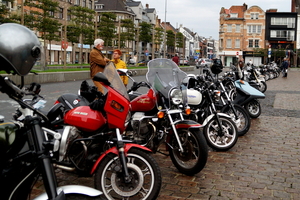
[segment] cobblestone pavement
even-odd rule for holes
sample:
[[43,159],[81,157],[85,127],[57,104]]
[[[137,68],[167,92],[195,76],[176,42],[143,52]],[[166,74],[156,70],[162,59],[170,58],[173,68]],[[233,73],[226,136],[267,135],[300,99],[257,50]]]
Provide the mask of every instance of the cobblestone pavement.
[[[161,191],[158,200],[178,200],[201,199],[219,200],[240,199],[262,199],[266,200],[271,199],[300,199],[300,124],[300,71],[290,71],[287,78],[277,77],[279,78],[267,81],[268,90],[265,93],[267,99],[260,100],[262,108],[262,115],[257,119],[252,119],[252,123],[251,128],[247,134],[239,139],[236,145],[230,150],[226,152],[220,152],[210,151],[208,161],[205,167],[201,172],[194,176],[187,176],[179,173],[172,163],[169,157],[159,154],[153,155],[159,163],[161,168],[163,178]],[[60,172],[58,175],[59,185],[70,184],[81,184],[93,187],[93,178],[82,178],[66,173]],[[39,181],[35,188],[37,194],[43,187]]]

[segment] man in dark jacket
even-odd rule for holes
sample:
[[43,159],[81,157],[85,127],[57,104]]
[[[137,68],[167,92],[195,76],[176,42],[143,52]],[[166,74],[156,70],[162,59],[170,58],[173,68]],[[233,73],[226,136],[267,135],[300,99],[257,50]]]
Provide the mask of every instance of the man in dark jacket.
[[[94,42],[94,47],[90,53],[90,75],[92,79],[98,72],[103,72],[104,69],[106,65],[110,60],[103,55],[101,51],[102,50],[104,45],[104,41],[101,39],[96,39]],[[99,89],[97,90],[103,93],[103,89],[101,84],[99,82],[93,81],[95,86]]]
[[284,60],[282,64],[282,67],[283,77],[287,77],[287,72],[289,63],[288,62],[287,58],[284,58]]

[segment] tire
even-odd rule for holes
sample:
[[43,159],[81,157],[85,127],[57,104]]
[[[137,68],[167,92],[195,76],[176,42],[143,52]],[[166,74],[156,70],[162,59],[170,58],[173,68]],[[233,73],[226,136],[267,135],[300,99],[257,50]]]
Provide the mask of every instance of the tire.
[[259,86],[259,92],[260,90],[263,94],[267,89],[267,85],[265,81],[260,81]]
[[123,174],[121,171],[120,161],[118,156],[114,154],[109,154],[102,160],[97,169],[95,173],[95,188],[103,192],[103,196],[105,196],[105,199],[138,199],[149,200],[156,199],[160,191],[162,181],[160,168],[157,163],[154,159],[150,154],[145,152],[138,149],[133,148],[129,150],[129,151],[126,157],[128,162],[127,163],[128,171],[132,178],[130,183],[125,183],[123,178]]
[[251,119],[247,111],[241,106],[237,104],[234,104],[234,108],[236,111],[238,118],[237,120],[236,120],[232,109],[228,106],[224,107],[221,111],[223,113],[225,113],[231,116],[233,121],[234,121],[237,127],[238,135],[238,136],[242,136],[246,134],[249,130],[251,125]]
[[174,134],[172,136],[170,139],[170,144],[173,148],[169,148],[169,153],[172,161],[176,168],[182,173],[189,176],[196,174],[202,170],[206,164],[208,156],[208,150],[206,141],[200,129],[176,129],[181,142],[184,152],[179,151],[178,143]]
[[205,125],[204,131],[204,135],[207,141],[208,146],[209,146],[213,149],[219,151],[226,151],[232,148],[236,143],[238,138],[237,129],[237,128],[234,122],[230,119],[226,117],[220,116],[219,115],[219,119],[222,126],[222,132],[223,136],[219,136],[218,130],[219,130],[218,124],[215,116]]
[[259,101],[255,99],[253,99],[253,100],[244,105],[244,107],[248,113],[251,118],[258,118],[260,116],[261,112],[261,107]]

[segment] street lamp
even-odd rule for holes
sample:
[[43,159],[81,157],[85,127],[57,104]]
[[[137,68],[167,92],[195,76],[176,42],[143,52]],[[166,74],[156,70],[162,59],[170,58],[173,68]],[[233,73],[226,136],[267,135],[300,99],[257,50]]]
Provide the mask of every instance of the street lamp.
[[164,30],[164,47],[163,45],[164,49],[164,54],[163,52],[164,59],[166,56],[166,19],[167,5],[167,0],[165,0],[165,15]]

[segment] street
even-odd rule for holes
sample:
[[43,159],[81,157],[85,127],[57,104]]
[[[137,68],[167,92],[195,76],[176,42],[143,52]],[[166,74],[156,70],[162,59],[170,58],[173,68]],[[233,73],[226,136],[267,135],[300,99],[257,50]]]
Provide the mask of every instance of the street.
[[[172,163],[169,157],[158,153],[154,155],[161,168],[162,174],[162,188],[158,199],[161,200],[218,199],[287,199],[300,199],[300,131],[300,71],[294,70],[289,72],[287,79],[281,77],[267,81],[268,88],[265,93],[266,99],[260,100],[262,109],[262,113],[260,117],[256,119],[252,119],[252,124],[249,132],[244,136],[239,138],[238,142],[233,148],[226,152],[217,152],[210,149],[208,161],[204,169],[199,173],[194,176],[187,176],[179,173]],[[66,93],[76,93],[80,86],[81,81],[43,84],[41,93],[47,101],[47,105],[45,111],[49,109],[60,95]],[[86,178],[58,170],[57,172],[59,185],[72,184],[80,184],[93,187],[93,178]],[[11,118],[11,114],[14,110],[16,104],[3,94],[0,94],[0,98],[1,114],[5,116],[7,120]],[[40,180],[35,186],[33,196],[42,192],[44,188]],[[134,76],[133,78],[137,81],[145,80],[145,76]],[[190,73],[198,74],[199,69]]]

